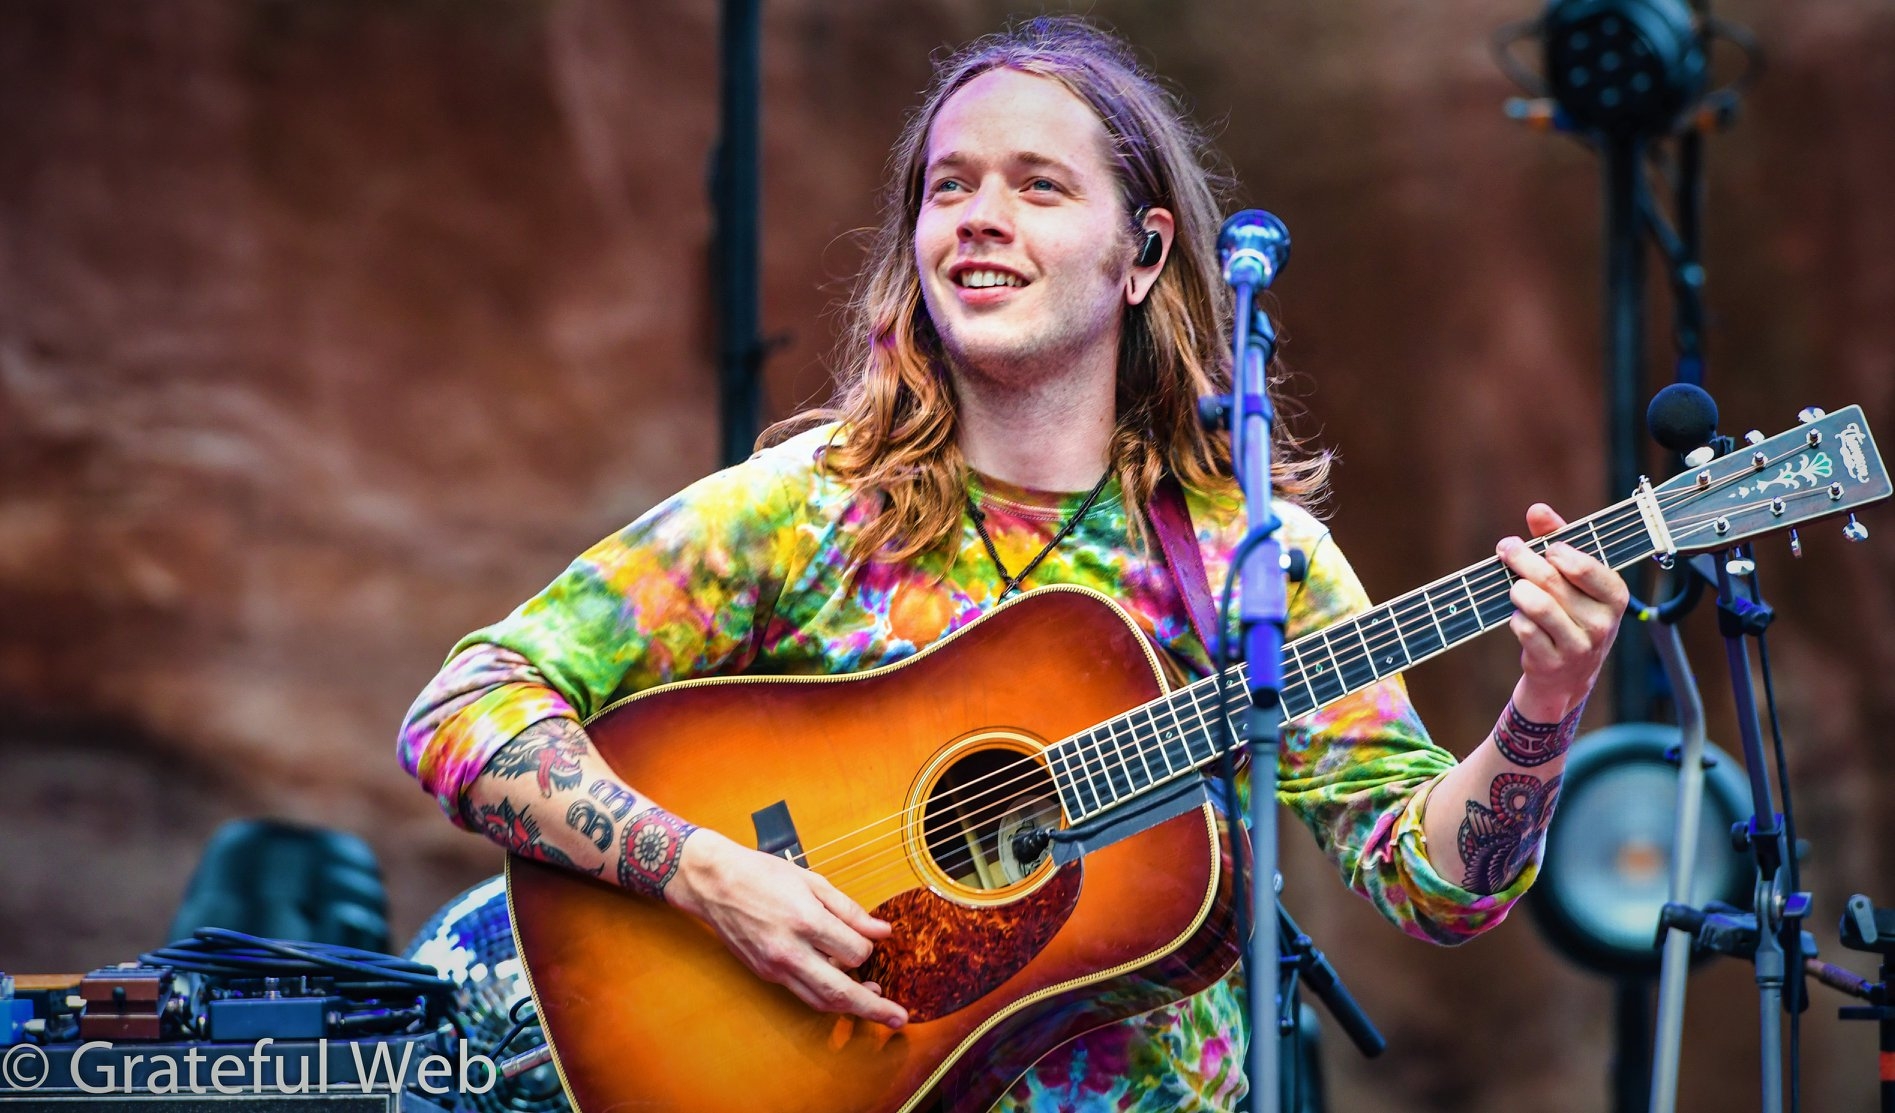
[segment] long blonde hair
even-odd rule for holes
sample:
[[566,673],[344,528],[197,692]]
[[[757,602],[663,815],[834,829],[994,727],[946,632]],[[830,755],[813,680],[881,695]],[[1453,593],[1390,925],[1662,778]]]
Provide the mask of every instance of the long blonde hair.
[[[1144,303],[1128,309],[1121,337],[1111,466],[1119,479],[1131,528],[1142,537],[1145,505],[1167,471],[1189,488],[1211,491],[1233,487],[1228,442],[1204,430],[1196,413],[1200,395],[1229,391],[1231,299],[1214,249],[1226,176],[1214,167],[1210,145],[1185,115],[1177,97],[1142,67],[1126,42],[1073,17],[1045,17],[972,42],[936,65],[934,82],[891,154],[882,219],[849,303],[837,394],[832,404],[803,412],[764,431],[760,446],[822,421],[841,421],[841,435],[824,450],[823,467],[858,491],[881,499],[857,540],[857,559],[903,560],[942,544],[962,527],[966,466],[958,443],[956,405],[939,338],[924,305],[913,251],[930,127],[947,98],[980,74],[1003,67],[1056,80],[1090,106],[1107,129],[1125,220],[1128,259],[1135,250],[1135,212],[1146,205],[1170,210],[1177,227],[1168,260]],[[1278,494],[1309,506],[1322,496],[1331,459],[1327,453],[1310,451],[1278,421],[1272,480]],[[1272,365],[1272,395],[1278,395],[1283,368]]]

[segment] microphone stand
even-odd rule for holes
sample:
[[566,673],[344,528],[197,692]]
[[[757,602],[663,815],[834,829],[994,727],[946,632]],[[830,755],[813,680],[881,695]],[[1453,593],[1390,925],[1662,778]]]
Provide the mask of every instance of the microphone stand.
[[1279,915],[1274,886],[1264,881],[1277,877],[1276,781],[1282,713],[1280,696],[1287,599],[1286,561],[1274,533],[1280,524],[1272,509],[1273,410],[1268,397],[1266,370],[1277,344],[1274,326],[1255,300],[1269,286],[1289,254],[1289,232],[1276,217],[1248,209],[1227,220],[1220,235],[1224,279],[1233,289],[1233,391],[1229,413],[1233,469],[1246,497],[1248,531],[1241,548],[1247,553],[1239,567],[1242,652],[1248,667],[1249,700],[1243,731],[1250,755],[1250,891],[1246,961],[1250,1033],[1246,1070],[1252,1113],[1280,1113],[1280,1005],[1277,992],[1279,932],[1260,929]]
[[[1662,911],[1659,930],[1664,934],[1666,980],[1681,983],[1661,1001],[1661,1030],[1681,1025],[1683,962],[1673,956],[1694,944],[1699,949],[1748,958],[1754,963],[1760,1013],[1761,1113],[1781,1113],[1783,1106],[1782,1013],[1798,1014],[1806,1005],[1802,988],[1803,956],[1814,952],[1799,926],[1810,908],[1810,894],[1795,891],[1797,881],[1783,815],[1775,811],[1769,782],[1746,637],[1760,637],[1775,616],[1772,609],[1755,596],[1754,563],[1748,544],[1713,553],[1719,629],[1723,639],[1754,812],[1748,821],[1732,830],[1734,842],[1754,856],[1756,871],[1752,909],[1748,913],[1728,906],[1691,907],[1679,896],[1674,872],[1673,899]],[[1661,1070],[1653,1072],[1653,1109],[1668,1110],[1675,1099],[1676,1065],[1675,1033],[1669,1055],[1662,1036],[1659,1049]],[[1718,436],[1702,457],[1692,454],[1694,467],[1732,450],[1733,440]],[[1681,774],[1689,778],[1695,771],[1687,764]],[[1744,577],[1750,577],[1747,592],[1739,586]],[[1680,783],[1681,810],[1687,785]]]

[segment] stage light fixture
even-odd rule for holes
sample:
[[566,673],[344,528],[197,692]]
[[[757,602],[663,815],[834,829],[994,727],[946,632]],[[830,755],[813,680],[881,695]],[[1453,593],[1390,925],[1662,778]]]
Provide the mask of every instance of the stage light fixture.
[[[1527,897],[1528,908],[1555,948],[1589,970],[1615,976],[1656,976],[1663,956],[1655,943],[1660,913],[1667,900],[1674,843],[1678,767],[1668,753],[1678,744],[1678,727],[1652,723],[1624,723],[1593,731],[1575,742],[1566,770],[1541,873]],[[1749,790],[1740,764],[1707,742],[1703,752],[1712,762],[1705,773],[1690,904],[1701,906],[1710,899],[1748,906],[1753,875],[1750,859],[1732,849],[1729,828],[1749,815]]]
[[1683,0],[1553,0],[1540,25],[1544,48],[1544,75],[1549,90],[1565,114],[1581,129],[1625,137],[1651,137],[1670,133],[1703,96],[1708,74],[1707,51],[1694,16]]

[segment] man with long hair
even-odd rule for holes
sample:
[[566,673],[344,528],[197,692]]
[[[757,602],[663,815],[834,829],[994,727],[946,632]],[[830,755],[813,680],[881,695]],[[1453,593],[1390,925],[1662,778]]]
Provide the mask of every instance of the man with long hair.
[[[836,404],[772,430],[751,460],[701,481],[595,547],[513,615],[466,638],[416,703],[401,736],[401,758],[453,819],[519,853],[603,877],[703,920],[756,975],[784,985],[812,1007],[900,1027],[904,1005],[849,975],[891,931],[817,872],[743,846],[623,784],[589,744],[582,722],[615,700],[659,684],[733,673],[835,674],[894,663],[965,626],[1017,591],[1056,583],[1089,586],[1119,602],[1173,670],[1202,677],[1213,667],[1147,515],[1168,484],[1180,489],[1211,583],[1221,583],[1245,520],[1226,444],[1198,424],[1196,398],[1229,388],[1230,300],[1215,258],[1219,184],[1202,137],[1124,43],[1077,20],[1039,20],[971,44],[948,59],[895,149],[884,217],[857,288]],[[1510,537],[1497,550],[1511,571],[1523,673],[1493,732],[1460,763],[1427,738],[1398,679],[1379,681],[1285,728],[1280,794],[1358,891],[1407,933],[1454,943],[1497,923],[1532,880],[1568,744],[1625,606],[1625,586],[1607,567],[1560,543],[1539,554]],[[1229,978],[1178,1004],[1098,1028],[1053,1050],[1011,1087],[1003,1108],[1157,1110],[1230,1107],[1240,1093],[1245,1034],[1238,996]],[[1307,554],[1307,574],[1290,595],[1289,637],[1320,629],[1369,605],[1353,571],[1309,507],[1322,495],[1328,459],[1284,435],[1273,476],[1283,540]],[[1547,506],[1533,506],[1526,524],[1538,536],[1563,524]]]

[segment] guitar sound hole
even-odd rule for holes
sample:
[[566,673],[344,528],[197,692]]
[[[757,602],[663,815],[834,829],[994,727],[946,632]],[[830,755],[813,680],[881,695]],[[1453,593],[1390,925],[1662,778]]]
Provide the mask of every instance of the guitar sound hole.
[[1050,860],[1050,846],[1043,833],[1060,827],[1061,812],[1050,776],[1036,756],[1007,748],[978,749],[955,760],[933,784],[926,803],[923,832],[928,854],[942,875],[969,889],[983,891],[1002,889],[1027,879]]

